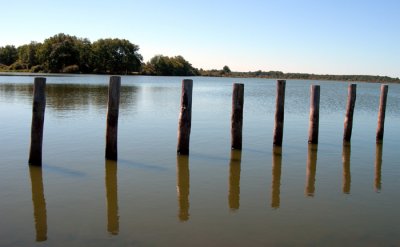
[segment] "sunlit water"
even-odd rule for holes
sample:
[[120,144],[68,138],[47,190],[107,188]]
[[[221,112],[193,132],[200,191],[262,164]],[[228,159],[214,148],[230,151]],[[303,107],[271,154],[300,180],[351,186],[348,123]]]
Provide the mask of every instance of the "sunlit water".
[[[12,76],[0,76],[0,141],[0,246],[288,246],[400,246],[400,166],[399,162],[400,122],[400,86],[389,84],[384,139],[383,145],[376,145],[375,141],[380,85],[371,83],[357,83],[357,97],[351,146],[343,147],[342,138],[348,84],[343,82],[305,81],[287,81],[286,92],[283,149],[272,149],[272,139],[275,104],[275,80],[194,77],[192,129],[189,157],[176,157],[176,147],[181,81],[180,77],[122,77],[122,86],[119,125],[118,163],[104,160],[108,76],[47,76],[47,100],[44,131],[43,156],[43,168],[29,167],[28,162],[32,108],[32,77]],[[230,122],[232,85],[235,81],[245,84],[243,143],[243,152],[230,150]],[[307,145],[309,109],[309,89],[311,84],[321,84],[319,145]]]

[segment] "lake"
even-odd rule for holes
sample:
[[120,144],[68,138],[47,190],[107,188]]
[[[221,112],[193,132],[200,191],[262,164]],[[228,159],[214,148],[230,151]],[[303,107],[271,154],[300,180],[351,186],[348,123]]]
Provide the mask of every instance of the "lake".
[[[380,84],[358,82],[351,147],[342,143],[348,83],[331,81],[306,81],[288,80],[286,84],[285,117],[283,144],[282,149],[274,149],[272,144],[275,106],[276,80],[263,79],[210,78],[194,77],[192,119],[189,157],[176,155],[177,131],[182,77],[158,77],[122,76],[122,82],[118,134],[118,162],[104,160],[108,76],[89,75],[63,76],[47,76],[47,100],[44,129],[42,169],[28,166],[28,161],[32,112],[32,86],[34,78],[27,76],[0,76],[0,138],[2,145],[0,152],[0,246],[307,246],[400,246],[400,197],[398,191],[400,187],[399,143],[400,137],[400,85],[389,84],[383,145],[375,144],[380,89]],[[230,125],[232,86],[234,82],[245,83],[243,137],[243,151],[230,151]],[[307,142],[311,83],[321,85],[319,144],[309,146]]]

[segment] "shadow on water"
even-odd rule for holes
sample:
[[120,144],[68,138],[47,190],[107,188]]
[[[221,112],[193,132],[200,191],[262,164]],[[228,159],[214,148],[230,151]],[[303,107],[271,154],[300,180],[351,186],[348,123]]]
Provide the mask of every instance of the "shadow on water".
[[39,166],[35,166],[29,165],[29,169],[32,188],[32,192],[33,210],[35,223],[36,237],[36,241],[41,242],[47,240],[47,221],[46,204],[44,195],[44,191],[42,173],[42,168]]
[[376,192],[380,192],[381,190],[381,174],[382,162],[382,158],[383,144],[381,143],[377,143],[376,145],[376,149],[375,166],[375,184],[374,182]]
[[48,165],[46,164],[42,166],[47,171],[57,173],[65,175],[72,177],[86,177],[87,175],[86,173],[79,171],[67,168],[54,166]]
[[342,189],[343,193],[348,194],[350,194],[351,184],[351,178],[350,161],[351,151],[351,147],[350,143],[346,143],[344,144],[343,145],[342,157],[343,169],[343,182]]
[[162,166],[152,165],[147,164],[143,163],[134,162],[129,160],[119,159],[118,162],[121,166],[121,164],[136,168],[144,170],[152,170],[162,172],[168,171],[169,169],[165,167]]
[[228,196],[229,208],[233,211],[238,210],[240,206],[240,182],[241,164],[241,160],[242,152],[239,150],[232,150],[231,152],[231,156],[229,166],[229,192]]
[[119,226],[118,203],[118,196],[117,173],[117,161],[105,160],[105,185],[106,189],[107,209],[107,217],[108,221],[107,226],[107,230],[110,234],[114,235],[118,235],[119,231]]
[[282,147],[273,147],[272,168],[272,188],[271,207],[275,209],[276,209],[280,207],[280,194],[281,176],[282,156]]
[[311,197],[313,197],[315,193],[315,187],[316,173],[317,159],[318,145],[316,144],[308,144],[307,166],[306,177],[306,182],[305,195]]
[[[225,157],[227,156],[218,156],[201,153],[198,153],[194,151],[191,151],[190,156],[197,159],[205,161],[220,161],[225,162],[229,160]],[[224,165],[223,163],[222,163],[216,163],[213,165],[219,165],[217,164]]]
[[190,182],[189,161],[189,157],[186,155],[178,155],[177,158],[177,194],[179,206],[179,212],[178,216],[180,221],[184,222],[189,220],[189,210],[190,204],[189,204]]

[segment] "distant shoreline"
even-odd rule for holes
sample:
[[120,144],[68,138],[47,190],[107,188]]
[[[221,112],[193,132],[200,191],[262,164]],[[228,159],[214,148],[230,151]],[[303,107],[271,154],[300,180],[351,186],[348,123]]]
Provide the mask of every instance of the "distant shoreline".
[[[382,83],[400,83],[400,78],[393,78],[385,76],[356,75],[328,75],[287,73],[279,73],[278,77],[267,73],[276,73],[274,72],[260,72],[265,74],[254,75],[259,72],[232,72],[223,74],[219,71],[213,70],[212,73],[204,73],[209,71],[203,71],[198,75],[189,77],[214,77],[237,78],[248,78],[271,79],[276,80],[280,79],[287,80],[313,80],[353,82],[359,82]],[[23,76],[38,77],[42,76],[47,77],[69,77],[91,75],[108,75],[106,74],[95,74],[65,73],[43,73],[21,72],[0,72],[0,76]],[[121,75],[122,76],[150,76],[148,75],[144,75],[137,73],[139,74]],[[153,76],[158,76],[156,75],[150,75]]]
[[200,76],[226,77],[239,78],[256,78],[275,79],[298,80],[319,80],[334,81],[357,82],[364,82],[387,83],[400,83],[400,79],[386,76],[360,75],[322,75],[318,74],[298,73],[285,73],[278,71],[272,71],[266,72],[262,71],[248,72],[233,72],[225,73],[219,70],[212,70],[210,71],[200,71]]

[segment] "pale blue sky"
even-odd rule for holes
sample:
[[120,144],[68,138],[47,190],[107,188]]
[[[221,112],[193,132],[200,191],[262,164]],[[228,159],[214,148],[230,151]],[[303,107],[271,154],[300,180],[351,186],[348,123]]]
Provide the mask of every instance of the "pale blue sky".
[[252,0],[241,1],[215,0],[175,0],[163,1],[145,0],[141,1],[115,0],[111,1],[73,0],[66,1],[46,0],[25,1],[13,0],[0,0],[1,11],[0,46],[9,44],[20,45],[34,41],[43,42],[44,39],[61,32],[95,41],[100,38],[124,38],[140,46],[140,51],[146,62],[157,53],[170,56],[181,55],[197,68],[212,69],[220,69],[227,64],[233,71],[278,70],[285,72],[299,72],[325,74],[364,74],[400,77],[400,68],[398,60],[400,59],[400,0]]

